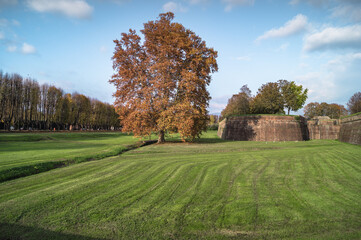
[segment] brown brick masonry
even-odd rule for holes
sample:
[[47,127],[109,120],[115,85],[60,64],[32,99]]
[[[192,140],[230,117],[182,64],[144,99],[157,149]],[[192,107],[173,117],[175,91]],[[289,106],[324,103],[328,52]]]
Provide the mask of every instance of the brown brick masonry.
[[361,112],[360,114],[342,119],[342,122],[339,136],[339,140],[343,142],[347,142],[349,143],[361,145]]
[[360,115],[340,120],[329,119],[322,117],[307,121],[302,116],[297,119],[292,116],[260,115],[230,117],[220,122],[218,130],[218,136],[223,139],[228,140],[253,141],[300,141],[312,139],[338,139],[341,141],[348,142],[361,145],[361,113]]

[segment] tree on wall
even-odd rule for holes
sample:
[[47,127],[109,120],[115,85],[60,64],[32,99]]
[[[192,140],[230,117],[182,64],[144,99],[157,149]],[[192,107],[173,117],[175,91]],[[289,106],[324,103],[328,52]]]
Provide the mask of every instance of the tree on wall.
[[361,112],[361,92],[356,92],[349,100],[347,104],[349,110],[351,114],[352,114],[356,113]]
[[234,94],[228,101],[226,108],[222,111],[221,115],[223,119],[224,118],[233,115],[237,115],[246,114],[250,113],[250,102],[252,98],[251,94],[251,90],[249,89],[247,85],[243,85],[238,94]]
[[206,88],[211,80],[210,74],[218,70],[216,59],[217,51],[207,47],[205,42],[193,32],[178,23],[173,23],[174,13],[159,14],[159,20],[146,22],[141,32],[144,36],[144,43],[134,30],[122,34],[122,39],[113,41],[116,45],[113,57],[113,67],[115,72],[110,81],[116,86],[115,105],[123,127],[123,131],[131,131],[137,136],[145,136],[157,131],[159,137],[157,142],[165,142],[164,135],[166,131],[178,131],[183,140],[188,139],[192,140],[200,135],[201,131],[205,130],[207,126],[207,109],[210,97]]
[[315,117],[316,116],[327,116],[331,118],[332,119],[339,118],[348,114],[348,112],[343,105],[335,104],[336,103],[330,104],[329,104],[325,102],[320,103],[316,102],[312,102],[308,104],[307,104],[304,109],[304,116],[307,118],[311,119]]
[[295,81],[279,80],[278,83],[280,87],[280,90],[284,100],[284,106],[287,110],[287,114],[289,115],[290,114],[290,110],[296,111],[302,108],[302,107],[305,103],[307,96],[308,89],[303,90],[303,86],[301,85],[296,85]]

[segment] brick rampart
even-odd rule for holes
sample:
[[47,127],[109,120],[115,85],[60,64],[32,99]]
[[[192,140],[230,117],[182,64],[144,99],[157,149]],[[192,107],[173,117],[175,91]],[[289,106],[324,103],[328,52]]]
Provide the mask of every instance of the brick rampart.
[[243,116],[231,117],[224,120],[219,124],[218,136],[223,139],[230,140],[253,141],[301,141],[308,138],[307,126],[303,120],[297,120],[292,116],[273,116],[256,115],[252,116]]
[[360,114],[342,119],[341,130],[340,128],[339,139],[340,141],[355,144],[361,145],[361,112]]
[[316,120],[311,120],[307,121],[307,123],[309,134],[309,139],[330,139],[335,140],[339,138],[339,134],[341,126],[339,120],[331,119],[327,119],[323,120],[319,119],[314,119]]

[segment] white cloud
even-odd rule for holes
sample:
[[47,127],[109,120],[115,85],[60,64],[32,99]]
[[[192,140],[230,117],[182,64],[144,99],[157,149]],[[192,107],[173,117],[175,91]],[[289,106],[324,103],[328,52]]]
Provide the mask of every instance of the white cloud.
[[5,37],[3,33],[1,31],[0,33],[0,40],[4,39]]
[[227,105],[226,103],[222,103],[212,102],[212,100],[211,100],[209,108],[210,113],[213,114],[220,114],[221,112]]
[[100,49],[99,49],[101,53],[105,53],[107,50],[108,49],[104,46],[101,46]]
[[331,60],[325,65],[328,70],[331,71],[335,71],[344,72],[349,66],[351,64],[356,60],[361,60],[361,54],[360,52],[358,53],[352,53],[350,54],[337,56],[337,57]]
[[347,48],[361,48],[361,25],[355,25],[339,28],[330,27],[323,30],[315,33],[308,36],[304,39],[304,45],[303,49],[306,51],[312,51],[328,49]]
[[17,48],[15,45],[11,45],[7,47],[7,51],[10,52],[14,52],[18,49]]
[[299,76],[298,76],[293,79],[298,83],[309,89],[308,96],[308,102],[326,102],[331,100],[335,98],[339,92],[339,86],[336,85],[335,80],[335,74],[332,72],[326,72],[320,71],[322,72],[312,72]]
[[251,57],[249,56],[239,56],[241,57],[237,57],[236,60],[241,61],[251,61]]
[[345,4],[347,5],[341,5],[334,8],[332,12],[332,16],[335,17],[339,17],[348,19],[355,22],[360,22],[361,20],[361,4],[353,4],[355,5],[349,4]]
[[38,12],[48,12],[59,13],[65,15],[69,17],[79,18],[81,19],[88,18],[91,16],[93,9],[85,0],[27,0],[27,3],[30,8]]
[[174,2],[170,1],[172,2],[167,2],[167,3],[163,5],[163,11],[168,12],[184,12],[186,11],[186,7],[185,9],[181,4]]
[[307,29],[307,17],[301,14],[299,14],[289,21],[285,23],[285,25],[279,28],[275,29],[275,28],[270,30],[266,32],[261,36],[256,39],[256,41],[258,41],[270,38],[274,38],[285,37],[299,33]]
[[232,95],[222,95],[224,96],[215,97],[210,100],[209,110],[210,114],[220,114],[223,109],[227,106],[228,100]]
[[24,54],[32,54],[36,53],[36,51],[35,47],[29,44],[25,43],[24,42],[21,50],[21,52]]
[[289,43],[285,43],[283,44],[278,48],[274,51],[279,52],[287,50],[290,44]]
[[209,2],[211,0],[188,0],[189,3],[193,5],[196,4],[204,4]]
[[361,20],[361,1],[359,0],[292,0],[288,3],[291,5],[296,5],[302,3],[306,3],[314,7],[322,8],[326,9],[332,13],[331,17],[336,17],[345,19],[350,20],[356,22],[360,22]]
[[307,3],[312,5],[315,6],[319,7],[328,5],[333,0],[292,0],[288,3],[291,5],[296,5],[301,3],[302,2],[307,2]]
[[309,89],[309,95],[308,102],[346,102],[345,96],[348,96],[357,89],[361,89],[361,82],[357,80],[361,78],[361,73],[357,70],[359,66],[361,58],[361,52],[356,52],[348,54],[336,56],[329,60],[324,64],[315,67],[316,71],[311,71],[305,74],[293,77],[294,81],[301,83],[305,87]]
[[14,26],[20,26],[20,22],[14,19],[13,18],[12,23]]
[[0,19],[0,27],[8,27],[10,25],[19,26],[20,24],[20,22],[16,20],[12,19],[14,20],[10,21],[9,20],[2,18],[4,19]]
[[232,9],[233,8],[237,6],[249,5],[253,5],[255,0],[221,0],[226,4],[225,11],[231,11]]

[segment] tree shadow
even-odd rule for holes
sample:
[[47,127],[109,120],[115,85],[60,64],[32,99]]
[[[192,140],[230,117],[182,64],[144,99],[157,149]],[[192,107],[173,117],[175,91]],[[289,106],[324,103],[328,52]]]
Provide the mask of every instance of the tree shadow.
[[195,139],[193,143],[204,144],[221,143],[230,142],[230,140],[225,140],[218,137],[216,138],[206,138],[208,137],[202,138],[202,137],[198,139]]
[[31,240],[45,239],[64,240],[74,239],[77,240],[105,240],[105,238],[94,238],[80,235],[64,233],[58,232],[37,227],[24,226],[19,224],[0,223],[0,238],[3,240],[24,240],[22,239]]
[[[226,139],[230,140],[245,141],[253,141],[257,134],[254,128],[258,123],[261,116],[254,115],[256,116],[248,116],[240,120],[240,118],[235,118],[235,122],[232,122],[232,118],[228,120],[229,119],[226,120],[230,122],[226,124],[226,130],[225,128],[226,134]],[[249,124],[252,123],[252,125]]]

